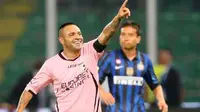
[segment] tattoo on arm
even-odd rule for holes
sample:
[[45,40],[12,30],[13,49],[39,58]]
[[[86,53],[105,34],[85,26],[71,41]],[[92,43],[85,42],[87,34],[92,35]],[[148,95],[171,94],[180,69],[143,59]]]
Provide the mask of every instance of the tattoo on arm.
[[29,92],[27,91],[23,91],[23,92],[20,98],[17,108],[17,112],[23,112],[23,110],[24,110],[31,99],[33,95]]
[[98,39],[99,39],[99,42],[104,45],[106,45],[110,39],[116,31],[117,30],[119,25],[121,21],[121,19],[120,18],[116,16],[117,17],[113,17],[115,18],[107,25],[106,26],[103,30]]

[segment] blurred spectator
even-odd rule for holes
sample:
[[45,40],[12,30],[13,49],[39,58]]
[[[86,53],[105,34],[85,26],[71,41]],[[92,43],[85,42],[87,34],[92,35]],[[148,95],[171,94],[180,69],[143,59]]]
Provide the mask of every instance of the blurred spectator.
[[[165,95],[166,101],[169,107],[169,108],[173,108],[180,107],[180,105],[183,100],[183,89],[181,80],[181,76],[179,72],[174,66],[172,62],[172,53],[170,49],[164,48],[159,50],[158,63],[158,64],[154,66],[154,69],[156,76],[161,84],[163,88]],[[149,103],[150,103],[153,108],[157,105],[156,104],[155,98],[153,94],[149,88],[150,87],[146,87],[145,94],[145,100]]]
[[[155,99],[156,101],[156,99],[153,92],[151,90],[147,84],[144,86],[146,86],[145,89],[145,101],[149,103],[150,104],[156,105]],[[161,81],[161,78],[164,73],[166,70],[166,66],[158,63],[158,64],[154,66],[154,71],[157,78],[160,84]]]
[[[40,68],[42,66],[43,62],[39,60],[37,61],[36,62],[33,67],[33,70],[31,70],[27,72],[22,75],[21,76],[18,81],[12,89],[10,93],[11,93],[10,96],[9,96],[7,101],[11,108],[15,108],[16,107],[19,100],[21,94],[26,86],[26,85],[32,78]],[[39,100],[38,96],[35,96],[30,102],[28,106],[27,105],[28,110],[30,110],[34,112],[36,110],[39,105]]]
[[183,100],[183,95],[184,91],[183,90],[183,86],[181,80],[181,76],[179,72],[174,66],[172,62],[172,57],[173,59],[172,53],[170,49],[160,49],[159,54],[159,64],[166,66],[166,69],[164,73],[161,78],[161,84],[164,90],[166,97],[166,101],[169,107],[180,107],[180,105]]

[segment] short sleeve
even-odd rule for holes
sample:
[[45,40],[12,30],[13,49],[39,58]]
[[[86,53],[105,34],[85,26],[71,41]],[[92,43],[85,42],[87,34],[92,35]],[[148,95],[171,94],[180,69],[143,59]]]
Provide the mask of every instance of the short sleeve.
[[94,48],[94,43],[99,40],[95,39],[93,40],[92,40],[86,43],[84,43],[83,50],[84,53],[88,53],[93,54],[93,55],[97,61],[98,61],[103,54],[104,54],[104,50],[100,52],[96,52],[98,51]]
[[45,62],[41,68],[37,73],[31,80],[27,85],[25,89],[25,90],[33,92],[35,94],[37,94],[41,89],[45,87],[52,82],[52,79],[50,69],[47,62]]
[[147,62],[147,70],[143,77],[151,89],[152,90],[154,90],[159,84],[159,83],[154,71],[152,62],[151,61],[148,56],[146,56]]

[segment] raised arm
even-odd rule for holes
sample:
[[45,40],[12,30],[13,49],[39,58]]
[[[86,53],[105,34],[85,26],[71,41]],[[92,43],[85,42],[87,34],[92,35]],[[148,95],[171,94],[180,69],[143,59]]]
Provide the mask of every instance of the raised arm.
[[129,0],[125,0],[118,12],[118,13],[108,25],[106,25],[101,33],[98,38],[99,43],[103,45],[107,45],[110,39],[117,29],[121,21],[124,17],[128,18],[130,15],[131,14],[130,11],[126,6],[126,5],[128,1]]
[[23,112],[27,105],[29,103],[33,96],[31,92],[24,90],[20,98],[16,112]]

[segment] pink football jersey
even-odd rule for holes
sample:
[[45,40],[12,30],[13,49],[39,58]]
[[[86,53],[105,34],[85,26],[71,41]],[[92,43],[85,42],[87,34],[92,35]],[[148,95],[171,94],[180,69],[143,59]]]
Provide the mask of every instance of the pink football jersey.
[[26,89],[24,90],[29,90],[36,94],[40,91],[39,90],[51,83],[53,86],[54,92],[57,99],[56,106],[56,108],[57,112],[99,112],[101,111],[99,94],[98,87],[99,82],[97,68],[97,64],[98,60],[103,53],[103,52],[99,53],[94,49],[93,44],[94,43],[96,39],[84,44],[82,49],[81,50],[81,55],[77,58],[72,60],[66,59],[62,51],[48,60],[46,60],[42,67],[39,71],[27,85]]

